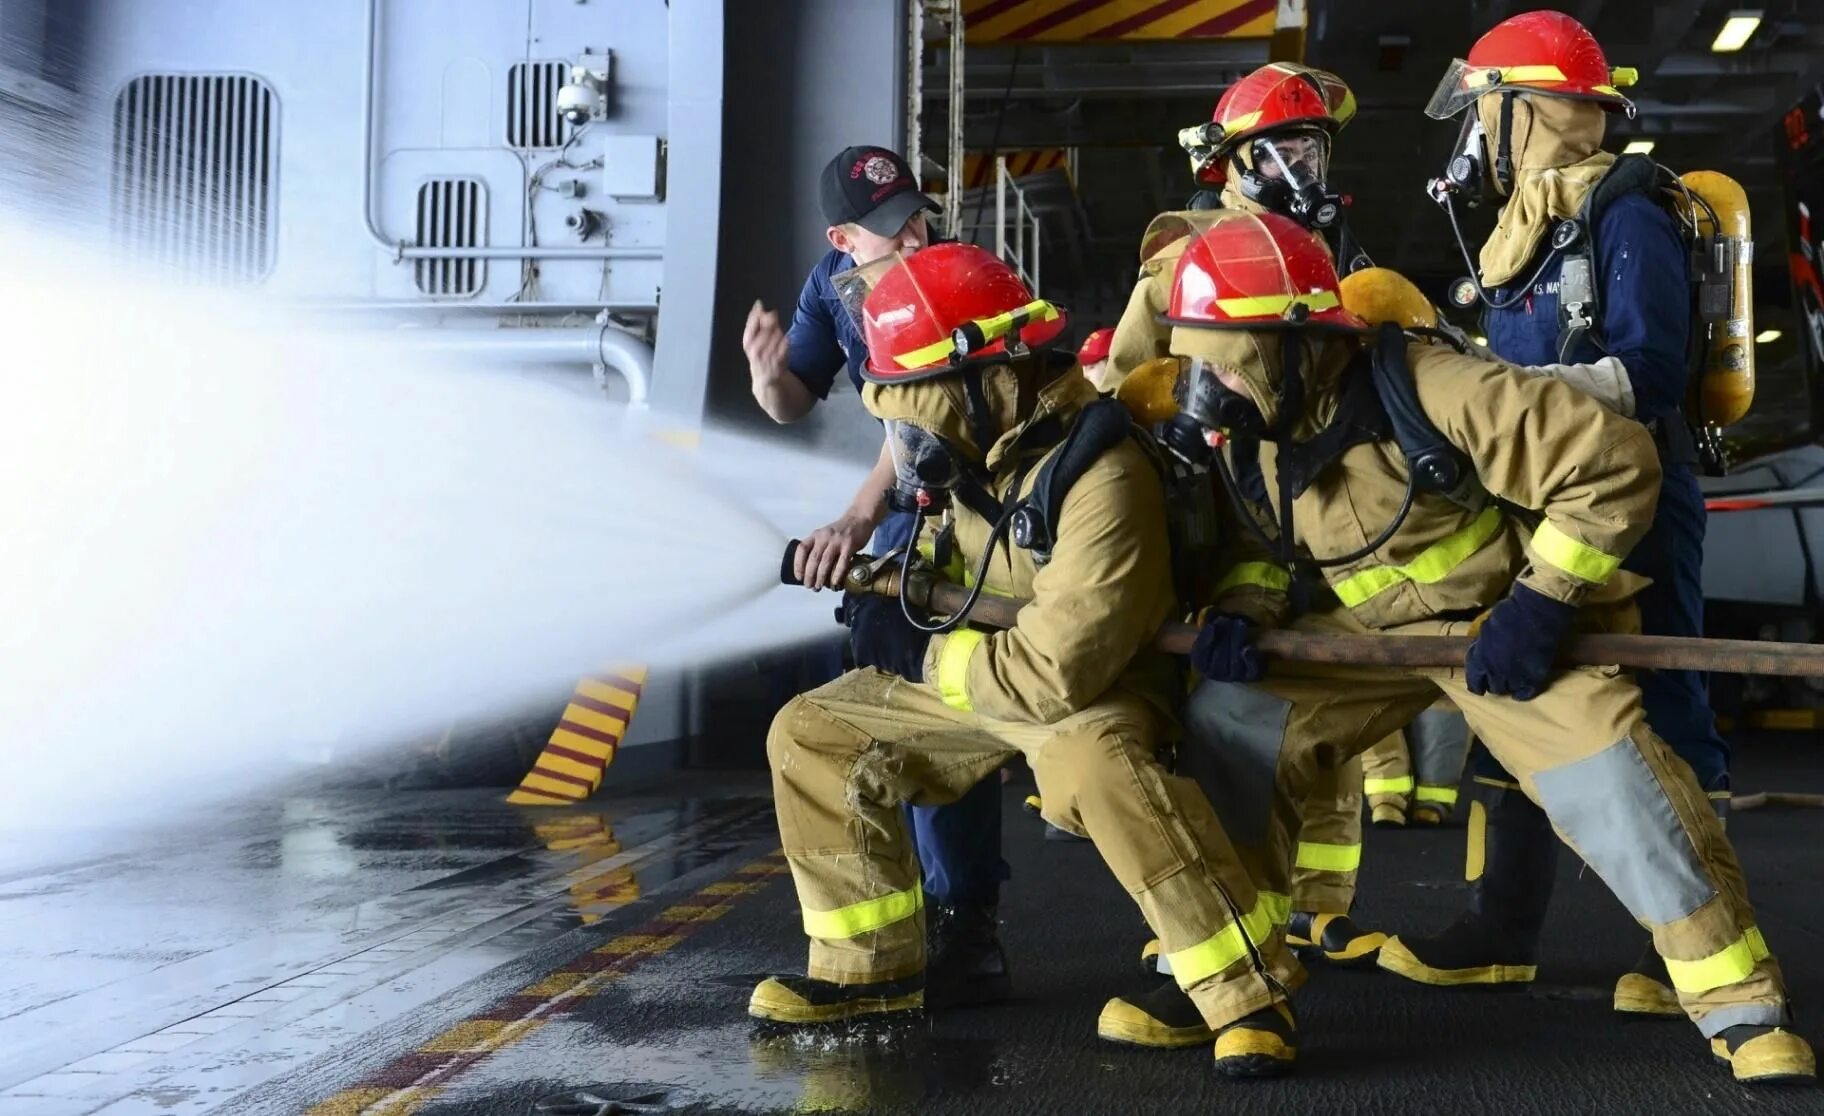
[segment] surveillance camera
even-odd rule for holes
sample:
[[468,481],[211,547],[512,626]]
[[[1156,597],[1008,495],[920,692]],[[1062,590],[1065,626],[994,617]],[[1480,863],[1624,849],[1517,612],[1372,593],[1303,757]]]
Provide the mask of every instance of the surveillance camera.
[[601,95],[593,82],[586,78],[582,80],[573,80],[560,88],[557,99],[557,110],[569,124],[579,127],[596,117],[602,105]]

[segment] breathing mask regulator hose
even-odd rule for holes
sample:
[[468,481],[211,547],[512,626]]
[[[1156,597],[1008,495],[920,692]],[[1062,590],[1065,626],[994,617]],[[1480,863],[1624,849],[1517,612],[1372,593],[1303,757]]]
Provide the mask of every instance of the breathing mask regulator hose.
[[[995,548],[1004,537],[1018,508],[1017,502],[1010,501],[994,524],[974,574],[974,582],[964,603],[950,618],[932,625],[914,615],[907,595],[902,591],[899,595],[902,616],[917,630],[933,635],[948,633],[962,624],[979,599],[984,587],[989,564]],[[915,523],[913,535],[908,541],[901,556],[900,582],[902,586],[909,584],[911,566],[924,516]]]
[[[1480,282],[1480,269],[1472,257],[1454,203],[1456,194],[1478,184],[1482,196],[1487,197],[1487,179],[1481,169],[1487,157],[1486,136],[1479,142],[1480,155],[1461,149],[1454,157],[1444,179],[1434,181],[1434,197],[1445,211],[1456,243],[1466,267],[1466,277],[1481,302],[1490,309],[1505,310],[1523,302],[1549,266],[1571,242],[1554,234],[1551,249],[1528,279],[1506,300],[1498,302]],[[1512,125],[1516,92],[1500,93],[1501,103],[1493,179],[1498,190],[1512,190],[1515,183],[1512,148]],[[1460,135],[1458,147],[1468,149],[1470,136],[1480,133],[1472,104]]]
[[[1372,555],[1390,540],[1408,517],[1417,493],[1417,479],[1409,470],[1400,507],[1380,534],[1364,546],[1341,556],[1298,558],[1295,553],[1292,479],[1283,462],[1275,469],[1279,499],[1279,539],[1270,539],[1256,520],[1247,499],[1223,453],[1212,454],[1224,486],[1246,529],[1290,569],[1299,564],[1323,569],[1347,565]],[[1303,409],[1302,348],[1296,328],[1282,333],[1282,371],[1276,420],[1265,436],[1282,447],[1293,446],[1292,429]],[[1304,307],[1295,307],[1296,321],[1303,321]]]

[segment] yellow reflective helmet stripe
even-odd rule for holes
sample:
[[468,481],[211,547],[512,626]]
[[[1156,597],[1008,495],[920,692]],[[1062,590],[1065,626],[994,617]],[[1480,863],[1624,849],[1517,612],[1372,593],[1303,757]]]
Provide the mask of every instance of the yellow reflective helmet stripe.
[[1364,792],[1371,795],[1384,794],[1401,794],[1410,793],[1414,790],[1415,780],[1410,775],[1396,778],[1365,778],[1363,784]]
[[1234,133],[1244,131],[1258,123],[1263,114],[1259,109],[1222,122],[1224,133]]
[[1537,556],[1547,563],[1584,581],[1599,585],[1605,583],[1620,565],[1622,559],[1572,538],[1561,531],[1547,520],[1541,524],[1532,537],[1531,546]]
[[[997,340],[1012,329],[1015,322],[1052,321],[1060,317],[1060,310],[1049,301],[1037,299],[1025,305],[988,318],[975,320],[972,324],[980,330],[986,342]],[[936,342],[894,357],[895,362],[902,368],[913,369],[925,367],[948,357],[955,348],[952,336],[947,336]]]
[[952,338],[946,337],[937,342],[894,357],[895,363],[906,369],[914,369],[929,366],[949,356],[955,347]]
[[1742,936],[1725,948],[1697,961],[1682,961],[1666,958],[1665,963],[1673,984],[1681,993],[1699,994],[1745,980],[1751,975],[1757,962],[1769,956],[1764,940],[1757,928],[1750,927]]
[[1333,586],[1336,595],[1346,606],[1357,607],[1385,591],[1407,581],[1428,585],[1441,581],[1497,534],[1503,522],[1502,512],[1492,504],[1483,510],[1471,523],[1429,547],[1408,564],[1397,566],[1377,566],[1358,571]]
[[1549,65],[1528,65],[1504,67],[1496,70],[1500,82],[1510,84],[1536,82],[1565,81],[1566,77],[1558,66]]
[[821,939],[844,939],[857,937],[911,917],[923,908],[923,885],[916,885],[909,889],[862,901],[829,911],[815,911],[807,908],[802,911],[803,927],[808,936]]
[[1335,291],[1318,291],[1309,293],[1253,296],[1217,299],[1214,305],[1225,314],[1234,317],[1252,317],[1283,316],[1296,304],[1314,312],[1341,306],[1340,295]]
[[1291,580],[1289,572],[1282,567],[1266,562],[1241,562],[1230,569],[1217,585],[1215,592],[1219,594],[1235,588],[1246,587],[1255,587],[1278,592],[1285,592],[1290,588]]
[[965,712],[974,712],[967,691],[967,671],[972,656],[985,640],[984,633],[971,629],[958,629],[947,635],[938,655],[936,684],[941,698],[948,707]]
[[1249,955],[1250,943],[1257,945],[1265,940],[1276,924],[1263,898],[1237,923],[1230,923],[1215,934],[1194,946],[1167,955],[1171,970],[1180,987],[1188,987],[1217,974]]
[[1297,847],[1295,867],[1316,871],[1349,872],[1359,869],[1362,855],[1362,844],[1327,844],[1299,841]]
[[1421,785],[1416,788],[1416,800],[1422,802],[1433,802],[1453,805],[1458,801],[1459,792],[1455,786]]

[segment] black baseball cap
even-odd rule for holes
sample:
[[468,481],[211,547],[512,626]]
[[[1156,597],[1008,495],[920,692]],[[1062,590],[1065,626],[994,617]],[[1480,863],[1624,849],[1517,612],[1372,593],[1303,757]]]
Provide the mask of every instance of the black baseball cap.
[[913,170],[898,153],[875,146],[857,146],[844,149],[825,168],[820,180],[820,206],[829,226],[854,223],[877,235],[889,238],[898,233],[910,217],[921,210],[939,211],[939,206],[919,189]]

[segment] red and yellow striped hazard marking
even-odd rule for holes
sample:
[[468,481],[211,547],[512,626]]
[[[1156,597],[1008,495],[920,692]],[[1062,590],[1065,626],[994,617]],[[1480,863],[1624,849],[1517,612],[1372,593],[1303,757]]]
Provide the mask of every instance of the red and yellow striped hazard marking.
[[967,44],[1026,42],[1078,42],[1100,40],[1172,40],[1232,38],[1270,38],[1274,33],[1280,0],[963,0]]
[[580,680],[548,744],[506,802],[517,805],[568,805],[588,797],[601,785],[605,773],[627,731],[647,679],[646,667],[627,665]]
[[[1068,171],[1070,159],[1067,148],[1046,148],[1042,149],[1019,149],[1000,152],[997,157],[1006,159],[1010,177],[1016,179],[1060,169]],[[994,163],[990,161],[986,151],[971,151],[965,153],[964,170],[964,189],[993,185],[994,181]],[[943,192],[947,184],[943,178],[926,179],[925,188],[928,192]]]
[[790,872],[782,853],[778,850],[693,893],[628,933],[622,934],[529,985],[498,1000],[357,1083],[308,1109],[307,1116],[409,1116],[437,1098],[450,1081],[486,1058],[525,1039],[547,1023],[578,1010],[591,996],[645,963],[673,949],[698,930],[729,913],[740,899],[761,889],[770,879]]

